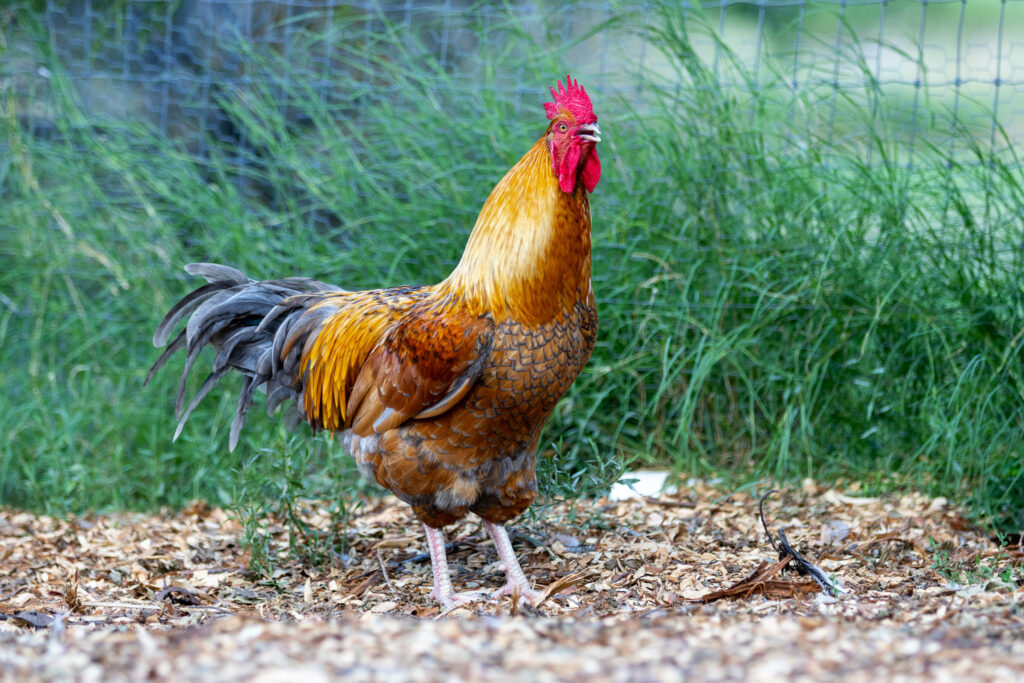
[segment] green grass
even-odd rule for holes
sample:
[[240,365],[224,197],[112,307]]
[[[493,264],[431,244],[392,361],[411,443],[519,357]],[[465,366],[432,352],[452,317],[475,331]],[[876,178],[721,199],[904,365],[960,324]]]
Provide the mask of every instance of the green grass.
[[[742,483],[759,477],[862,481],[873,491],[912,487],[947,496],[998,529],[1024,528],[1024,372],[1019,348],[1024,335],[1024,178],[1012,148],[990,152],[987,131],[955,128],[941,108],[919,117],[913,167],[906,166],[905,121],[890,113],[881,87],[839,95],[836,140],[828,136],[832,91],[795,94],[778,84],[750,85],[740,64],[728,62],[719,78],[690,48],[690,36],[706,26],[654,12],[647,27],[619,16],[614,31],[644,33],[665,54],[670,74],[639,74],[641,97],[612,95],[581,73],[601,118],[603,179],[594,197],[594,286],[602,322],[594,358],[555,413],[541,444],[540,477],[548,497],[595,494],[629,466],[653,465]],[[221,94],[220,108],[250,143],[238,149],[211,138],[208,155],[198,156],[139,122],[118,123],[81,109],[59,63],[50,61],[53,135],[33,136],[17,120],[28,105],[0,87],[0,258],[0,432],[0,502],[50,512],[177,505],[195,497],[237,506],[252,547],[260,546],[259,514],[271,508],[286,513],[305,496],[336,497],[335,524],[342,525],[358,493],[366,490],[337,441],[294,434],[253,410],[236,454],[227,453],[226,435],[238,384],[227,382],[196,411],[177,443],[171,444],[176,362],[144,390],[140,382],[157,354],[149,340],[164,311],[193,285],[180,266],[199,259],[229,263],[258,278],[303,274],[353,288],[439,281],[455,264],[477,211],[494,184],[542,132],[545,87],[563,72],[561,54],[507,20],[504,49],[486,51],[472,78],[458,77],[396,32],[382,31],[357,44],[343,39],[340,19],[333,34],[296,34],[290,60],[333,41],[339,57],[325,104],[313,80],[293,77],[289,61],[251,53],[252,85]],[[328,531],[296,527],[303,551],[315,558],[345,550]],[[518,112],[509,85],[535,84],[538,106]]]

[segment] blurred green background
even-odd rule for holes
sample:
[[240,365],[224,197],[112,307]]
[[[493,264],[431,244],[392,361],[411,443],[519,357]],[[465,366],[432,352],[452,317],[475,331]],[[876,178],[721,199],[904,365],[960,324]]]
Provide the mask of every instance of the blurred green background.
[[254,277],[308,275],[352,289],[439,281],[454,267],[479,208],[495,183],[544,130],[546,88],[569,70],[591,93],[604,135],[602,181],[594,195],[594,286],[601,320],[598,349],[544,433],[539,475],[547,498],[598,494],[627,469],[651,465],[740,485],[763,478],[859,482],[866,491],[916,488],[950,497],[994,529],[1024,528],[1024,294],[1024,194],[1017,150],[1024,135],[1024,44],[1013,27],[1024,25],[1024,2],[733,2],[690,4],[556,3],[343,5],[329,2],[17,2],[0,12],[0,503],[52,512],[178,505],[197,497],[257,512],[309,496],[337,499],[340,518],[355,494],[367,490],[337,440],[286,430],[253,410],[237,452],[228,454],[225,439],[239,384],[227,382],[195,412],[177,443],[171,442],[177,361],[144,390],[141,381],[156,355],[150,335],[169,306],[193,286],[180,266],[193,261],[228,262]]

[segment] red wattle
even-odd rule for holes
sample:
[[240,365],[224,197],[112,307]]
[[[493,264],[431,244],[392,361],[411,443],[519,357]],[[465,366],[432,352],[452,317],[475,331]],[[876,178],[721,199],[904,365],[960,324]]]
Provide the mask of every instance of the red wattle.
[[585,187],[588,192],[592,192],[600,180],[601,167],[596,148],[593,148],[590,152],[583,168],[583,182]]
[[562,159],[558,173],[558,179],[561,190],[566,193],[572,193],[575,189],[578,165],[581,153],[581,149],[579,144],[570,144],[568,149]]

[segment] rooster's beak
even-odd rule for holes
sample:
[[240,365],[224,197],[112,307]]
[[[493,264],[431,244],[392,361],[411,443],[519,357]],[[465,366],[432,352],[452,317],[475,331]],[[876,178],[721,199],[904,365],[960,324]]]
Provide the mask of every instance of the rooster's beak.
[[579,126],[577,135],[584,141],[599,142],[601,141],[600,133],[600,129],[596,123],[586,124]]

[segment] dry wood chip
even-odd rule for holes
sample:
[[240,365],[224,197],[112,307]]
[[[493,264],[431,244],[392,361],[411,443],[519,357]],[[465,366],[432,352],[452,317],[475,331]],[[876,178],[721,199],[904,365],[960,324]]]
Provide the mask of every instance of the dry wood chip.
[[[509,528],[524,571],[546,598],[539,608],[484,601],[435,621],[440,612],[429,596],[432,578],[420,528],[406,507],[390,499],[366,499],[343,531],[349,544],[344,565],[317,567],[288,558],[289,537],[282,519],[266,519],[273,551],[281,559],[271,582],[249,573],[239,525],[225,511],[198,502],[179,511],[54,519],[0,508],[0,652],[0,680],[328,680],[344,677],[387,680],[646,680],[703,679],[956,680],[1009,680],[1024,656],[1024,548],[987,537],[952,504],[911,493],[895,498],[862,498],[854,488],[840,491],[809,483],[765,504],[768,517],[782,521],[793,544],[852,589],[837,599],[823,594],[811,580],[784,580],[781,562],[764,563],[766,547],[751,513],[758,501],[746,492],[724,492],[701,482],[689,482],[672,495],[616,501],[573,501],[544,507]],[[503,579],[496,552],[473,518],[445,529],[455,590],[494,590]],[[304,523],[326,530],[331,520],[329,501],[307,501],[303,507]]]

